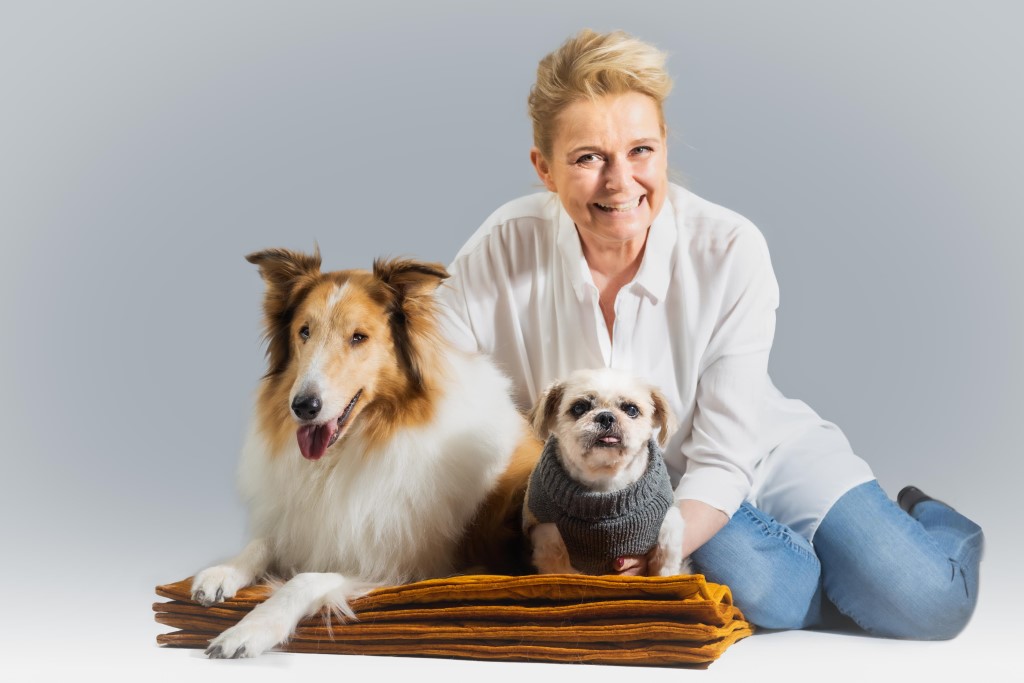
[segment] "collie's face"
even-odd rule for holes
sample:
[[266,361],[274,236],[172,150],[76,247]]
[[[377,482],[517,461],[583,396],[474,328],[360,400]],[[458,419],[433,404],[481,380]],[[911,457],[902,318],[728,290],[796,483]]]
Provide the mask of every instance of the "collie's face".
[[377,261],[372,272],[356,270],[321,273],[319,253],[311,256],[283,250],[266,250],[246,257],[258,265],[267,285],[264,306],[270,368],[259,396],[262,425],[278,451],[294,437],[304,458],[319,461],[338,440],[358,432],[371,441],[384,440],[395,426],[428,419],[431,409],[429,368],[437,347],[433,291],[447,274],[440,265],[406,261]]
[[292,416],[298,424],[297,439],[303,457],[316,461],[356,422],[364,406],[373,400],[379,382],[396,382],[397,365],[385,310],[367,294],[365,279],[356,274],[346,279],[337,275],[315,286],[296,309],[289,331],[292,352],[291,371],[295,374],[288,396],[288,403]]

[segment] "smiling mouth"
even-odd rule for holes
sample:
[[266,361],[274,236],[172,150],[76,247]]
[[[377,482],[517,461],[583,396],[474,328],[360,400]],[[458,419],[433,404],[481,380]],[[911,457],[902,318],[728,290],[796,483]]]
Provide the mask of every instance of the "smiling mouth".
[[645,195],[641,195],[640,197],[630,202],[619,204],[607,204],[595,203],[594,205],[603,212],[610,213],[625,213],[636,209],[644,199]]
[[299,447],[304,458],[311,460],[319,460],[338,439],[345,429],[354,408],[362,393],[361,388],[351,400],[342,413],[335,419],[330,420],[322,424],[311,424],[300,426],[296,434]]

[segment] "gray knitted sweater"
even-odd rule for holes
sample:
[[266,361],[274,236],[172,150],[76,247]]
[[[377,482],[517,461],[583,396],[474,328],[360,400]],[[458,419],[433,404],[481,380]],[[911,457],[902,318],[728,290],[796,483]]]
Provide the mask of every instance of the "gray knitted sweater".
[[591,491],[568,476],[557,453],[558,441],[553,435],[547,442],[529,483],[528,506],[540,523],[555,523],[567,547],[573,567],[587,574],[612,574],[612,562],[616,557],[645,555],[656,544],[659,531],[667,511],[674,502],[674,495],[661,451],[653,439],[648,444],[649,457],[647,470],[640,479],[624,489],[607,493]]

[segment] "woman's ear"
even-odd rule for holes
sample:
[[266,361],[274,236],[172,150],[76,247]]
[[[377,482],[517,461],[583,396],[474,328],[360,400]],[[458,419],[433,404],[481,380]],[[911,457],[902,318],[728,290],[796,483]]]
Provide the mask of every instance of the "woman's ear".
[[540,180],[549,191],[556,193],[558,192],[550,171],[550,165],[543,155],[537,147],[532,147],[530,153],[530,159]]

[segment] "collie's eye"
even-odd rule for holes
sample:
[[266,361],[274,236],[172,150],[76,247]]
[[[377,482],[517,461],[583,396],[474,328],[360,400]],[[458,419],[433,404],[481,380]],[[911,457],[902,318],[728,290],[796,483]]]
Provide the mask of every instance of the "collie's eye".
[[351,345],[355,346],[365,341],[369,337],[361,333],[354,333],[350,341]]
[[582,401],[577,401],[571,406],[570,411],[574,417],[578,418],[585,414],[590,408],[589,402]]
[[304,341],[308,340],[310,336],[310,329],[308,325],[304,325],[299,329],[299,334],[300,338]]
[[632,418],[636,418],[640,415],[640,411],[636,405],[627,403],[622,406],[622,410],[628,417]]

